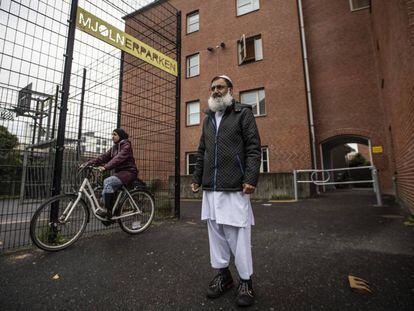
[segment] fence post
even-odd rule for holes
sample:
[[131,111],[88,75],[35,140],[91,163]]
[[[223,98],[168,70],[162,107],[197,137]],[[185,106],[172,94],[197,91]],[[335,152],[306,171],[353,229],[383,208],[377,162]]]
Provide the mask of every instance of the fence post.
[[26,176],[27,167],[28,159],[28,151],[25,147],[24,152],[24,154],[22,170],[21,189],[20,190],[20,203],[21,205],[24,199],[25,190]]
[[176,80],[176,106],[175,127],[176,125],[175,134],[175,188],[174,209],[174,213],[176,218],[180,219],[180,155],[180,116],[181,94],[181,10],[177,14],[177,27],[176,50],[177,66],[178,74]]
[[[62,93],[57,136],[56,145],[56,152],[54,162],[53,182],[52,191],[52,196],[60,194],[61,188],[61,180],[63,168],[64,145],[65,141],[66,121],[70,84],[73,55],[75,37],[76,21],[76,17],[78,2],[78,0],[72,0],[69,24],[67,43],[65,57],[65,61]],[[58,216],[58,204],[51,207],[50,220],[54,223]]]
[[121,123],[122,105],[122,98],[123,86],[123,82],[124,62],[124,53],[125,52],[121,51],[120,64],[120,73],[119,80],[118,99],[118,105],[117,124],[117,128],[119,128],[121,127]]
[[378,176],[378,172],[376,168],[374,167],[372,167],[371,174],[372,172],[373,185],[374,191],[376,195],[377,202],[377,206],[383,206],[382,201],[381,193],[379,185]]
[[295,200],[298,201],[298,194],[297,179],[297,172],[295,169],[293,172],[294,193]]
[[80,109],[79,118],[77,144],[77,152],[76,157],[77,155],[77,161],[80,161],[81,147],[82,130],[83,120],[84,100],[85,94],[86,76],[86,72],[87,72],[86,68],[83,68],[82,88],[81,94]]

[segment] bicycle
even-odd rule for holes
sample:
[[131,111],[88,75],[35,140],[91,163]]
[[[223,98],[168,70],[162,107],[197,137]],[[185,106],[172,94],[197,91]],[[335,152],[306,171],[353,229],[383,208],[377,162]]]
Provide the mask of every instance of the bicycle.
[[85,170],[87,174],[82,183],[77,193],[56,195],[50,198],[39,206],[32,218],[30,224],[30,236],[34,244],[41,249],[48,251],[58,251],[66,248],[75,243],[80,237],[84,231],[90,219],[90,210],[92,210],[94,216],[101,221],[106,221],[114,223],[117,221],[122,230],[129,234],[138,234],[148,229],[153,219],[155,210],[154,197],[148,190],[134,186],[131,190],[124,186],[120,189],[112,209],[112,215],[111,219],[99,217],[96,213],[100,206],[97,198],[90,182],[90,179],[98,169],[90,166],[86,166],[78,170],[78,176]]

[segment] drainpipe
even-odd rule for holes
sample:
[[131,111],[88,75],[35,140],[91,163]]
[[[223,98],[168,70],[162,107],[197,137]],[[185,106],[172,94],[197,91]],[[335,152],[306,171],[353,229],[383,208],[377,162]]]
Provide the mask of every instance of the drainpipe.
[[301,40],[302,51],[303,63],[305,74],[306,89],[308,109],[308,113],[309,123],[311,138],[312,164],[312,169],[317,169],[316,148],[316,143],[314,122],[313,115],[312,103],[310,82],[309,73],[308,61],[306,45],[305,30],[304,25],[302,4],[302,0],[297,0],[299,15],[300,26]]

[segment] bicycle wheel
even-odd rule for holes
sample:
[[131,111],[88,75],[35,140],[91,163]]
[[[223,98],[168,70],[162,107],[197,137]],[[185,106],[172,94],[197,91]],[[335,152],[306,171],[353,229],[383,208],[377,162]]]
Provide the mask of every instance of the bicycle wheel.
[[58,251],[68,247],[77,240],[85,229],[89,218],[89,211],[85,202],[81,199],[73,208],[72,212],[69,217],[65,220],[64,212],[68,206],[73,205],[77,198],[76,195],[64,194],[52,197],[41,205],[36,211],[31,220],[30,227],[30,235],[34,244],[41,249],[48,251]]
[[[122,230],[130,234],[137,234],[142,232],[147,229],[150,225],[153,219],[155,211],[155,207],[154,200],[151,193],[143,190],[131,190],[130,194],[135,204],[131,203],[131,199],[127,194],[122,202],[119,211],[119,217],[125,216],[117,220]],[[139,213],[133,214],[137,212],[137,206],[139,209]],[[127,216],[128,214],[132,214],[133,215]]]

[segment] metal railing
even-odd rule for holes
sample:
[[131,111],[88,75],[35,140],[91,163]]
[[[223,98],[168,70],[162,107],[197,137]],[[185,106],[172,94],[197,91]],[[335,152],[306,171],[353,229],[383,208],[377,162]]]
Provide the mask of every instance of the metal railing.
[[[370,183],[373,185],[373,189],[376,195],[377,205],[382,207],[382,201],[378,178],[378,172],[375,166],[362,166],[358,167],[353,167],[330,169],[315,169],[293,170],[293,176],[294,190],[295,200],[298,200],[298,183],[312,183],[318,186],[335,185],[358,184],[365,184]],[[371,180],[352,180],[338,181],[332,180],[332,176],[334,175],[329,172],[338,172],[343,171],[347,172],[357,170],[361,170],[364,169],[369,169],[371,174]],[[310,173],[309,180],[299,180],[297,175],[301,173]]]

